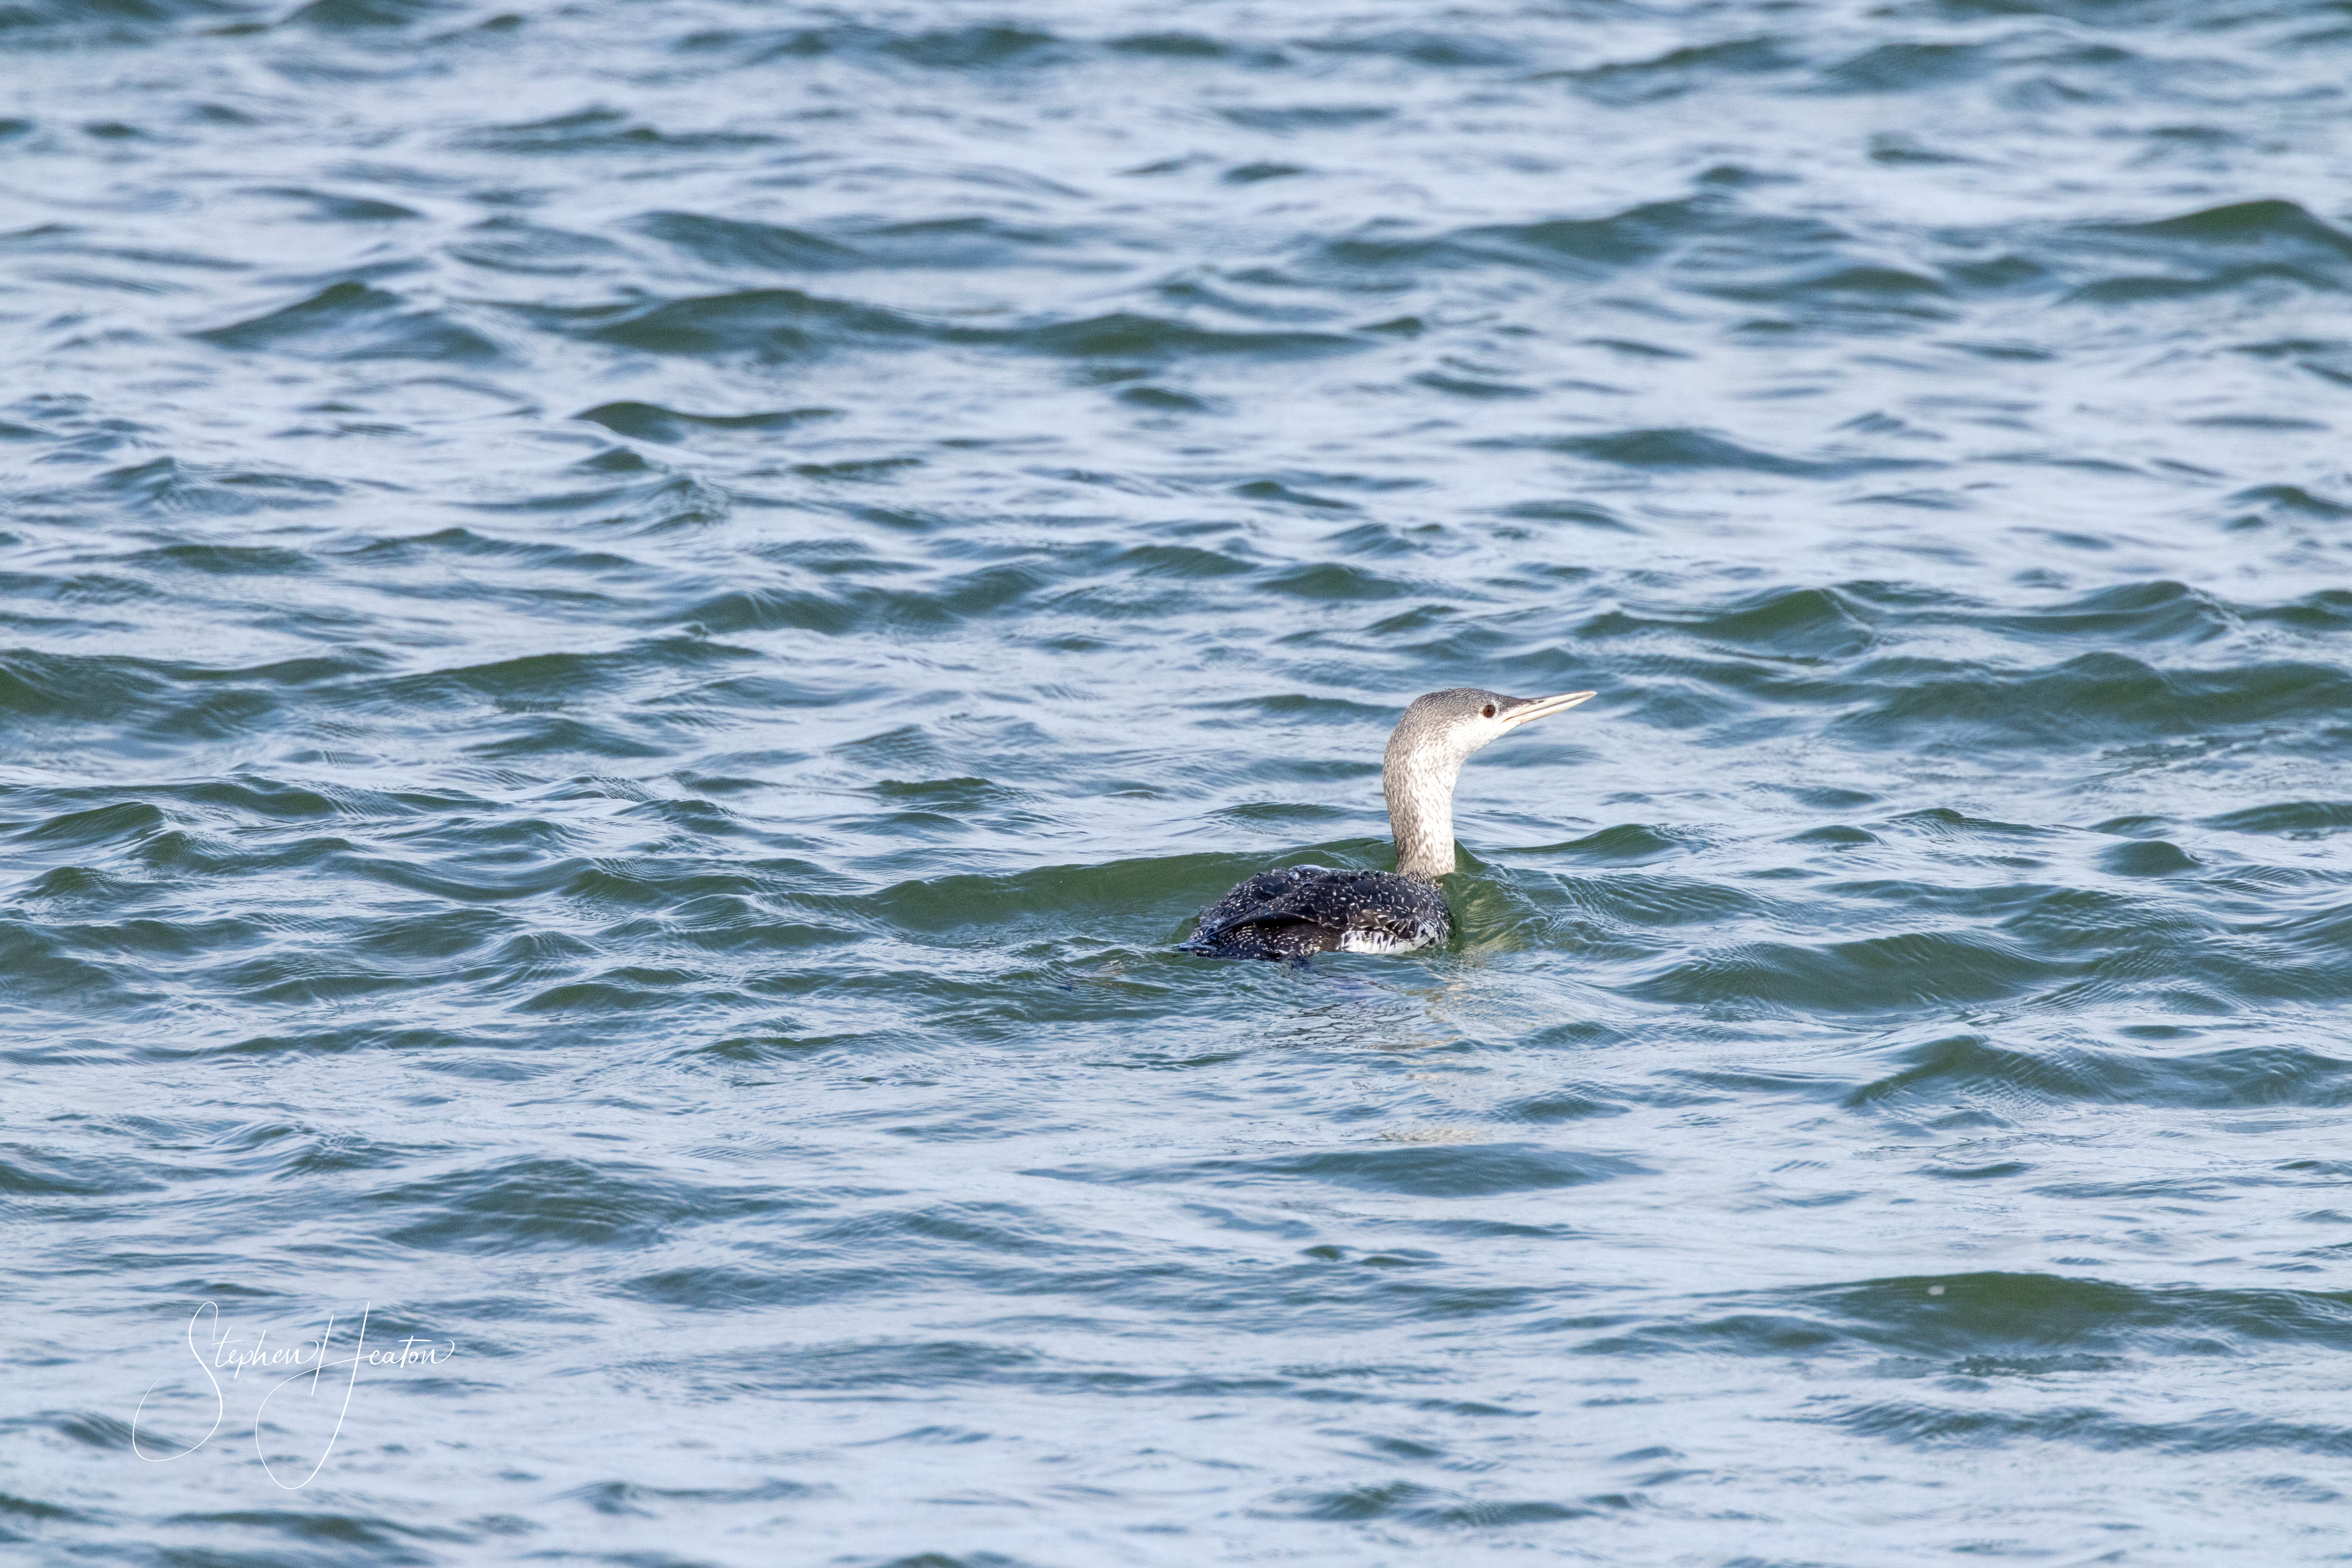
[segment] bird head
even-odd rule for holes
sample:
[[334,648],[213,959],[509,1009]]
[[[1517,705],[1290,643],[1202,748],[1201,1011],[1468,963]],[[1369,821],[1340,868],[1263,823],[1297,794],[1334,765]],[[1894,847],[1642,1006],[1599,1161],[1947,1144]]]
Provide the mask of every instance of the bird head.
[[1458,688],[1427,693],[1412,701],[1390,742],[1392,753],[1401,744],[1410,752],[1456,766],[1470,754],[1524,724],[1567,710],[1597,695],[1590,690],[1535,698],[1519,698],[1478,689]]

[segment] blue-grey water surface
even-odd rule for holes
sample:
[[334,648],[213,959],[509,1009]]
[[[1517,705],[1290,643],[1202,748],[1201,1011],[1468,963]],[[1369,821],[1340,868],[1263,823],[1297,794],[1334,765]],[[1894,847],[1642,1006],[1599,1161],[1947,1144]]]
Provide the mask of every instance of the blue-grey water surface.
[[[2352,8],[2339,0],[1622,0],[819,6],[707,0],[0,0],[0,1194],[5,1217],[0,1541],[28,1562],[236,1568],[483,1563],[955,1565],[2275,1563],[2352,1555]],[[1172,952],[1200,907],[1269,864],[1389,865],[1379,751],[1413,693],[1453,685],[1601,696],[1484,752],[1463,776],[1453,945],[1418,957],[1225,965]]]

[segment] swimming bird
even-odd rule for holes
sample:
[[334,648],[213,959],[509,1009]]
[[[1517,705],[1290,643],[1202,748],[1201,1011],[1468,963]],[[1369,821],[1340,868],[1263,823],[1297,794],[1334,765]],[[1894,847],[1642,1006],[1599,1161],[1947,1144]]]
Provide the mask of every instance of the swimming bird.
[[1212,957],[1304,961],[1312,953],[1333,950],[1385,953],[1408,952],[1448,940],[1451,912],[1436,880],[1456,869],[1451,804],[1462,764],[1472,753],[1516,728],[1577,706],[1597,694],[1588,690],[1530,700],[1461,687],[1415,698],[1392,732],[1383,755],[1383,787],[1396,847],[1396,873],[1304,867],[1260,873],[1246,879],[1203,912],[1183,950]]

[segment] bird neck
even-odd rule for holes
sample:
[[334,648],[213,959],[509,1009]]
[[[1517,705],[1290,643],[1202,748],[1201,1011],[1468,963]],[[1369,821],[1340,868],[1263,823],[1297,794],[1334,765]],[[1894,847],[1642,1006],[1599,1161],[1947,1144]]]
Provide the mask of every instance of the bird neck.
[[1383,761],[1383,786],[1396,847],[1398,874],[1431,882],[1455,870],[1455,852],[1452,819],[1452,799],[1462,763],[1459,758],[1436,754],[1423,749],[1399,746],[1393,740]]

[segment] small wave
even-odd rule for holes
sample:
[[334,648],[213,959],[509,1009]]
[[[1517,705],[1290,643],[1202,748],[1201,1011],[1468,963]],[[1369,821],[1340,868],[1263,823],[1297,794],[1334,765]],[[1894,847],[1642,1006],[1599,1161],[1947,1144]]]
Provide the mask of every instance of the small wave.
[[1391,118],[1395,111],[1389,106],[1371,104],[1336,104],[1280,107],[1249,107],[1223,109],[1217,111],[1224,119],[1241,128],[1277,134],[1350,129]]
[[1851,93],[1893,93],[1906,92],[1985,77],[2000,68],[2004,47],[1999,43],[1983,44],[1903,42],[1877,46],[1821,72],[1813,90]]
[[2116,27],[2156,26],[2177,22],[2181,14],[2172,0],[1933,0],[1925,9],[1942,19],[1959,23],[2022,17],[2047,17],[2081,25]]
[[1652,428],[1594,436],[1501,437],[1477,441],[1475,446],[1502,450],[1543,450],[1580,457],[1620,466],[1667,472],[1696,469],[1735,469],[1798,478],[1833,479],[1871,472],[1937,467],[1925,460],[1862,457],[1824,459],[1792,458],[1758,450],[1710,432],[1686,428]]
[[1258,569],[1258,563],[1221,552],[1180,545],[1155,544],[1133,546],[1119,557],[1117,564],[1126,572],[1140,577],[1164,577],[1181,580],[1211,580],[1244,574]]
[[1521,502],[1501,509],[1497,515],[1507,518],[1547,522],[1562,521],[1595,529],[1636,535],[1640,531],[1611,510],[1595,502],[1562,500]]
[[19,837],[45,847],[91,847],[119,841],[134,841],[163,828],[166,819],[153,805],[142,801],[128,801],[61,815],[22,830]]
[[126,558],[129,564],[197,573],[207,576],[292,575],[318,571],[320,563],[306,552],[279,547],[182,544],[139,552]]
[[2352,1427],[2273,1419],[2226,1410],[2175,1421],[2139,1421],[2092,1405],[2075,1405],[2030,1414],[1900,1402],[1866,1404],[1817,1419],[1874,1438],[1919,1447],[1983,1449],[2020,1444],[2065,1444],[2107,1453],[2143,1450],[2203,1458],[2238,1452],[2275,1450],[2341,1459],[2352,1456]]
[[1173,921],[1192,916],[1249,872],[1261,868],[1255,860],[1206,855],[1179,858],[1119,860],[1098,865],[1051,867],[1002,876],[966,874],[901,883],[856,899],[829,895],[808,905],[816,913],[851,917],[889,928],[961,936],[1000,943],[1034,932],[1076,928],[1126,932],[1140,942],[1158,942]]
[[[1062,1372],[1045,1353],[1024,1346],[992,1342],[956,1340],[898,1341],[867,1338],[803,1347],[786,1369],[762,1365],[761,1386],[807,1390],[868,1391],[889,1388],[925,1390],[962,1385],[1003,1386],[1033,1379],[1052,1385],[1067,1384],[1075,1374]],[[982,1559],[956,1568],[999,1568]],[[745,1386],[739,1376],[730,1386]]]
[[1524,65],[1525,57],[1519,48],[1502,39],[1466,33],[1411,28],[1369,34],[1344,35],[1304,40],[1300,47],[1319,53],[1341,56],[1369,56],[1439,68],[1509,68]]
[[[729,132],[665,132],[620,110],[600,105],[544,121],[491,128],[468,133],[459,142],[469,149],[505,154],[572,155],[615,152],[699,152],[755,147],[772,142],[768,135]],[[378,5],[422,4],[425,0],[320,0],[320,4]]]
[[522,312],[539,322],[578,336],[656,353],[748,355],[768,361],[803,358],[823,347],[866,340],[916,339],[928,335],[921,323],[878,308],[824,299],[791,289],[764,289],[706,297],[558,310],[532,307]]
[[[543,489],[520,500],[469,502],[482,511],[531,513],[594,512],[604,514],[590,520],[599,526],[625,526],[637,534],[656,535],[726,519],[734,504],[729,491],[688,476],[658,468],[627,448],[611,448],[572,468],[572,473],[604,479],[615,473],[646,475],[634,483],[599,485],[577,492]],[[617,569],[637,564],[604,552],[572,550],[560,545],[497,542],[482,552],[534,555],[551,563],[596,570]],[[480,538],[458,528],[429,537],[436,541],[449,538],[451,550],[470,548],[455,535]]]
[[2066,604],[2022,615],[1971,616],[1975,622],[2033,638],[2082,637],[2098,640],[2200,643],[2237,630],[2241,616],[2211,595],[2178,582],[2158,581],[2123,584],[2103,589]]
[[1214,1159],[1182,1165],[1116,1170],[1090,1167],[1071,1167],[1030,1173],[1068,1180],[1134,1184],[1192,1183],[1222,1188],[1284,1185],[1302,1182],[1432,1197],[1484,1195],[1564,1188],[1647,1173],[1649,1167],[1622,1157],[1561,1151],[1537,1144],[1497,1142],[1372,1149],[1349,1149],[1251,1159]]
[[2318,838],[2352,826],[2352,802],[2299,802],[2244,808],[2205,819],[2201,826],[2223,831],[2281,836],[2291,838]]
[[1790,51],[1782,40],[1769,37],[1751,37],[1680,47],[1643,59],[1611,62],[1535,79],[1565,80],[1581,93],[1601,103],[1629,107],[1675,99],[1696,90],[1732,84],[1741,78],[1766,76],[1795,70],[1805,65],[1802,57]]
[[0,6],[0,32],[49,29],[113,32],[159,28],[177,24],[238,19],[257,14],[256,8],[229,0],[9,0]]
[[1344,352],[1362,346],[1350,337],[1325,332],[1222,331],[1129,311],[1020,328],[984,328],[930,322],[877,307],[816,297],[788,289],[762,290],[645,303],[558,310],[518,306],[522,314],[572,335],[656,353],[745,356],[770,361],[800,360],[834,348],[927,342],[1005,348],[1067,357],[1117,357],[1147,362],[1184,355],[1240,355],[1280,359]]
[[0,1158],[0,1192],[22,1199],[96,1197],[161,1190],[164,1184],[145,1175],[135,1162],[94,1161],[11,1148],[11,1157]]
[[329,29],[371,29],[402,27],[451,15],[452,0],[310,0],[286,18],[289,24]]
[[538,225],[509,216],[486,220],[467,231],[467,237],[447,246],[447,254],[461,262],[499,271],[541,277],[577,276],[621,255],[623,247],[607,238]]
[[546,653],[394,676],[354,687],[350,700],[400,707],[436,707],[487,699],[506,702],[554,704],[585,700],[617,688],[639,675],[688,671],[729,663],[741,656],[695,639],[662,637],[601,653]]
[[1502,264],[1591,278],[1657,258],[1685,237],[1704,233],[1720,225],[1714,206],[1701,198],[1643,205],[1601,219],[1554,218],[1529,224],[1475,226],[1429,237],[1388,237],[1382,225],[1370,225],[1342,238],[1324,242],[1316,252],[1318,260],[1337,268],[1416,270],[1426,268]]
[[1895,1110],[1970,1104],[2012,1108],[2028,1101],[2103,1103],[2212,1110],[2283,1105],[2337,1108],[2352,1101],[2352,1063],[2306,1049],[2277,1047],[2237,1047],[2171,1058],[2075,1046],[2028,1050],[2004,1047],[1981,1035],[1959,1035],[1912,1047],[1901,1070],[1851,1090],[1844,1102],[1852,1109]]
[[1074,357],[1118,357],[1147,361],[1190,355],[1234,355],[1273,361],[1291,360],[1352,352],[1365,345],[1344,334],[1295,331],[1235,331],[1209,329],[1144,314],[1122,311],[1088,319],[1003,331],[961,329],[951,332],[951,341],[992,343]]
[[1897,1354],[1928,1360],[1948,1373],[1971,1362],[1979,1373],[2036,1374],[2035,1361],[2054,1355],[2090,1358],[2087,1370],[2099,1370],[2121,1355],[2210,1355],[2276,1342],[2334,1351],[2352,1343],[2352,1306],[2318,1291],[2142,1287],[2051,1274],[1987,1272],[1893,1279],[1737,1294],[1727,1300],[1732,1310],[1643,1326],[1580,1346],[1583,1354],[1690,1352],[1809,1357]]
[[855,248],[809,233],[778,225],[719,218],[688,212],[664,211],[647,214],[635,222],[640,232],[677,247],[713,266],[792,272],[814,272],[858,268],[871,264]]
[[288,690],[329,682],[375,668],[379,656],[357,649],[350,653],[234,669],[143,659],[18,653],[0,659],[0,724],[33,721],[105,724],[154,738],[197,738],[237,733],[278,710]]
[[2164,840],[2141,840],[2111,847],[2100,852],[2097,858],[2101,868],[2114,875],[2137,878],[2173,876],[2200,869],[2200,862],[2177,846]]
[[1900,266],[1854,262],[1836,255],[1825,259],[1760,276],[1696,283],[1701,291],[1724,299],[1769,305],[1788,311],[1791,321],[1808,328],[1830,328],[1853,331],[1895,328],[1906,329],[1952,320],[1958,312],[1946,302],[1951,292],[1942,280]]
[[[704,1311],[804,1308],[825,1300],[869,1293],[887,1277],[885,1271],[866,1268],[824,1270],[801,1268],[787,1273],[763,1273],[750,1268],[724,1266],[696,1266],[663,1270],[636,1277],[618,1286],[622,1294],[662,1307]],[[615,1504],[646,1493],[647,1489],[614,1483],[595,1491]]]
[[1324,603],[1353,603],[1389,600],[1408,595],[1413,591],[1412,585],[1348,563],[1327,563],[1312,565],[1286,567],[1267,574],[1259,580],[1263,588],[1284,596]]
[[1229,167],[1220,177],[1220,183],[1235,185],[1252,185],[1268,181],[1299,176],[1309,172],[1299,165],[1266,161],[1256,161]]
[[2352,386],[2352,342],[2291,338],[2235,345],[2234,352],[2264,361],[2283,362],[2310,373],[2336,386]]
[[670,755],[674,746],[635,731],[640,726],[551,715],[510,718],[502,725],[503,734],[472,742],[464,748],[468,754],[484,758],[510,759],[574,755],[607,759],[647,759]]
[[374,198],[345,195],[299,186],[257,187],[256,194],[301,204],[310,221],[341,223],[369,223],[399,222],[420,219],[424,215],[410,206]]
[[986,69],[1014,63],[1027,65],[1042,63],[1046,56],[1062,52],[1060,40],[1046,32],[1004,24],[979,24],[936,29],[892,39],[882,47],[894,57],[928,68],[958,70]]
[[616,1162],[529,1156],[379,1189],[367,1196],[389,1241],[415,1250],[482,1254],[581,1247],[602,1248],[638,1247],[692,1226],[791,1207],[789,1200],[727,1186],[694,1184]]
[[818,591],[778,586],[731,590],[662,616],[658,624],[699,630],[704,635],[796,628],[839,637],[858,629],[889,627],[900,633],[952,631],[975,616],[1002,611],[1046,586],[1053,578],[1044,569],[1029,566],[989,567],[919,590],[888,589],[859,584]]
[[2119,260],[2139,260],[2165,268],[2162,272],[2105,276],[2077,285],[2070,298],[2095,303],[2121,304],[2201,296],[2264,281],[2288,282],[2335,293],[2352,289],[2352,237],[2316,218],[2301,205],[2282,199],[2241,203],[2148,223],[2084,228],[2081,236]]
[[2074,965],[2039,958],[1989,935],[1947,931],[1920,931],[1834,942],[1814,947],[1779,942],[1747,943],[1706,953],[1627,987],[1631,994],[1679,1005],[1840,1016],[1935,1011],[2015,996],[2072,976]]
[[[114,1009],[152,999],[152,994],[138,991],[110,964],[76,955],[66,935],[44,923],[0,918],[0,994],[19,1005],[64,1009]],[[0,1181],[37,1183],[46,1178],[20,1172],[0,1174]]]
[[1835,720],[1832,731],[1864,745],[1914,744],[1937,750],[1958,745],[2075,748],[2185,734],[2206,734],[2283,723],[2324,723],[2352,701],[2352,674],[2332,666],[2295,662],[2249,663],[2219,669],[2160,669],[2117,653],[2087,654],[2059,666],[2027,672],[1921,668],[1911,662],[1856,669],[1856,678],[1884,683],[1891,693],[1865,710]]
[[[1693,879],[1655,876],[1618,875],[1607,877],[1564,879],[1565,889],[1579,909],[1602,920],[1642,928],[1676,927],[1749,918],[1765,913],[1768,906],[1755,896],[1741,889]],[[1625,841],[1617,853],[1632,852],[1628,858],[1617,863],[1639,865],[1656,857],[1649,845]],[[1597,855],[1587,858],[1610,863]]]
[[1397,1524],[1439,1529],[1496,1529],[1592,1519],[1626,1507],[1629,1500],[1613,1495],[1595,1506],[1545,1499],[1511,1500],[1478,1497],[1402,1480],[1392,1480],[1325,1491],[1291,1491],[1276,1494],[1274,1516],[1334,1522],[1392,1521]]
[[607,552],[583,550],[555,542],[499,538],[462,527],[449,527],[429,534],[377,539],[347,552],[364,563],[403,564],[430,560],[440,554],[490,562],[506,561],[527,567],[595,573],[625,573],[644,570],[636,561]]
[[1276,63],[1281,57],[1269,51],[1255,49],[1193,32],[1159,31],[1122,36],[1110,40],[1107,47],[1118,53],[1159,59]]
[[688,413],[642,402],[620,402],[597,405],[574,415],[574,418],[604,426],[621,435],[667,445],[678,445],[698,431],[763,433],[788,430],[812,422],[841,416],[838,410],[818,407],[728,416]]
[[2111,233],[2196,246],[2331,259],[2336,264],[2352,260],[2352,236],[2320,220],[2296,202],[2271,199],[2240,203],[2200,211],[2177,217],[2114,228]]
[[[100,500],[110,506],[163,515],[236,517],[264,511],[309,509],[326,505],[345,493],[342,485],[317,477],[238,466],[204,464],[164,456],[132,467],[110,469],[76,488],[41,492],[36,499],[46,503],[68,506]],[[197,552],[192,564],[207,559],[224,562],[236,560],[237,546],[187,546]]]
[[1587,837],[1528,852],[1564,855],[1579,863],[1592,865],[1637,866],[1691,852],[1693,837],[1685,832],[1637,824],[1625,824],[1595,832]]
[[331,285],[295,303],[250,320],[189,334],[200,340],[233,350],[278,352],[330,360],[415,359],[480,363],[501,358],[503,351],[491,338],[440,310],[415,306],[400,295],[360,281],[348,280]]
[[1601,639],[1672,631],[1754,652],[1813,661],[1850,658],[1869,651],[1879,640],[1874,624],[1881,613],[1862,598],[1833,588],[1793,588],[1748,595],[1703,617],[1647,616],[1622,608],[1602,613],[1577,628],[1580,637]]

